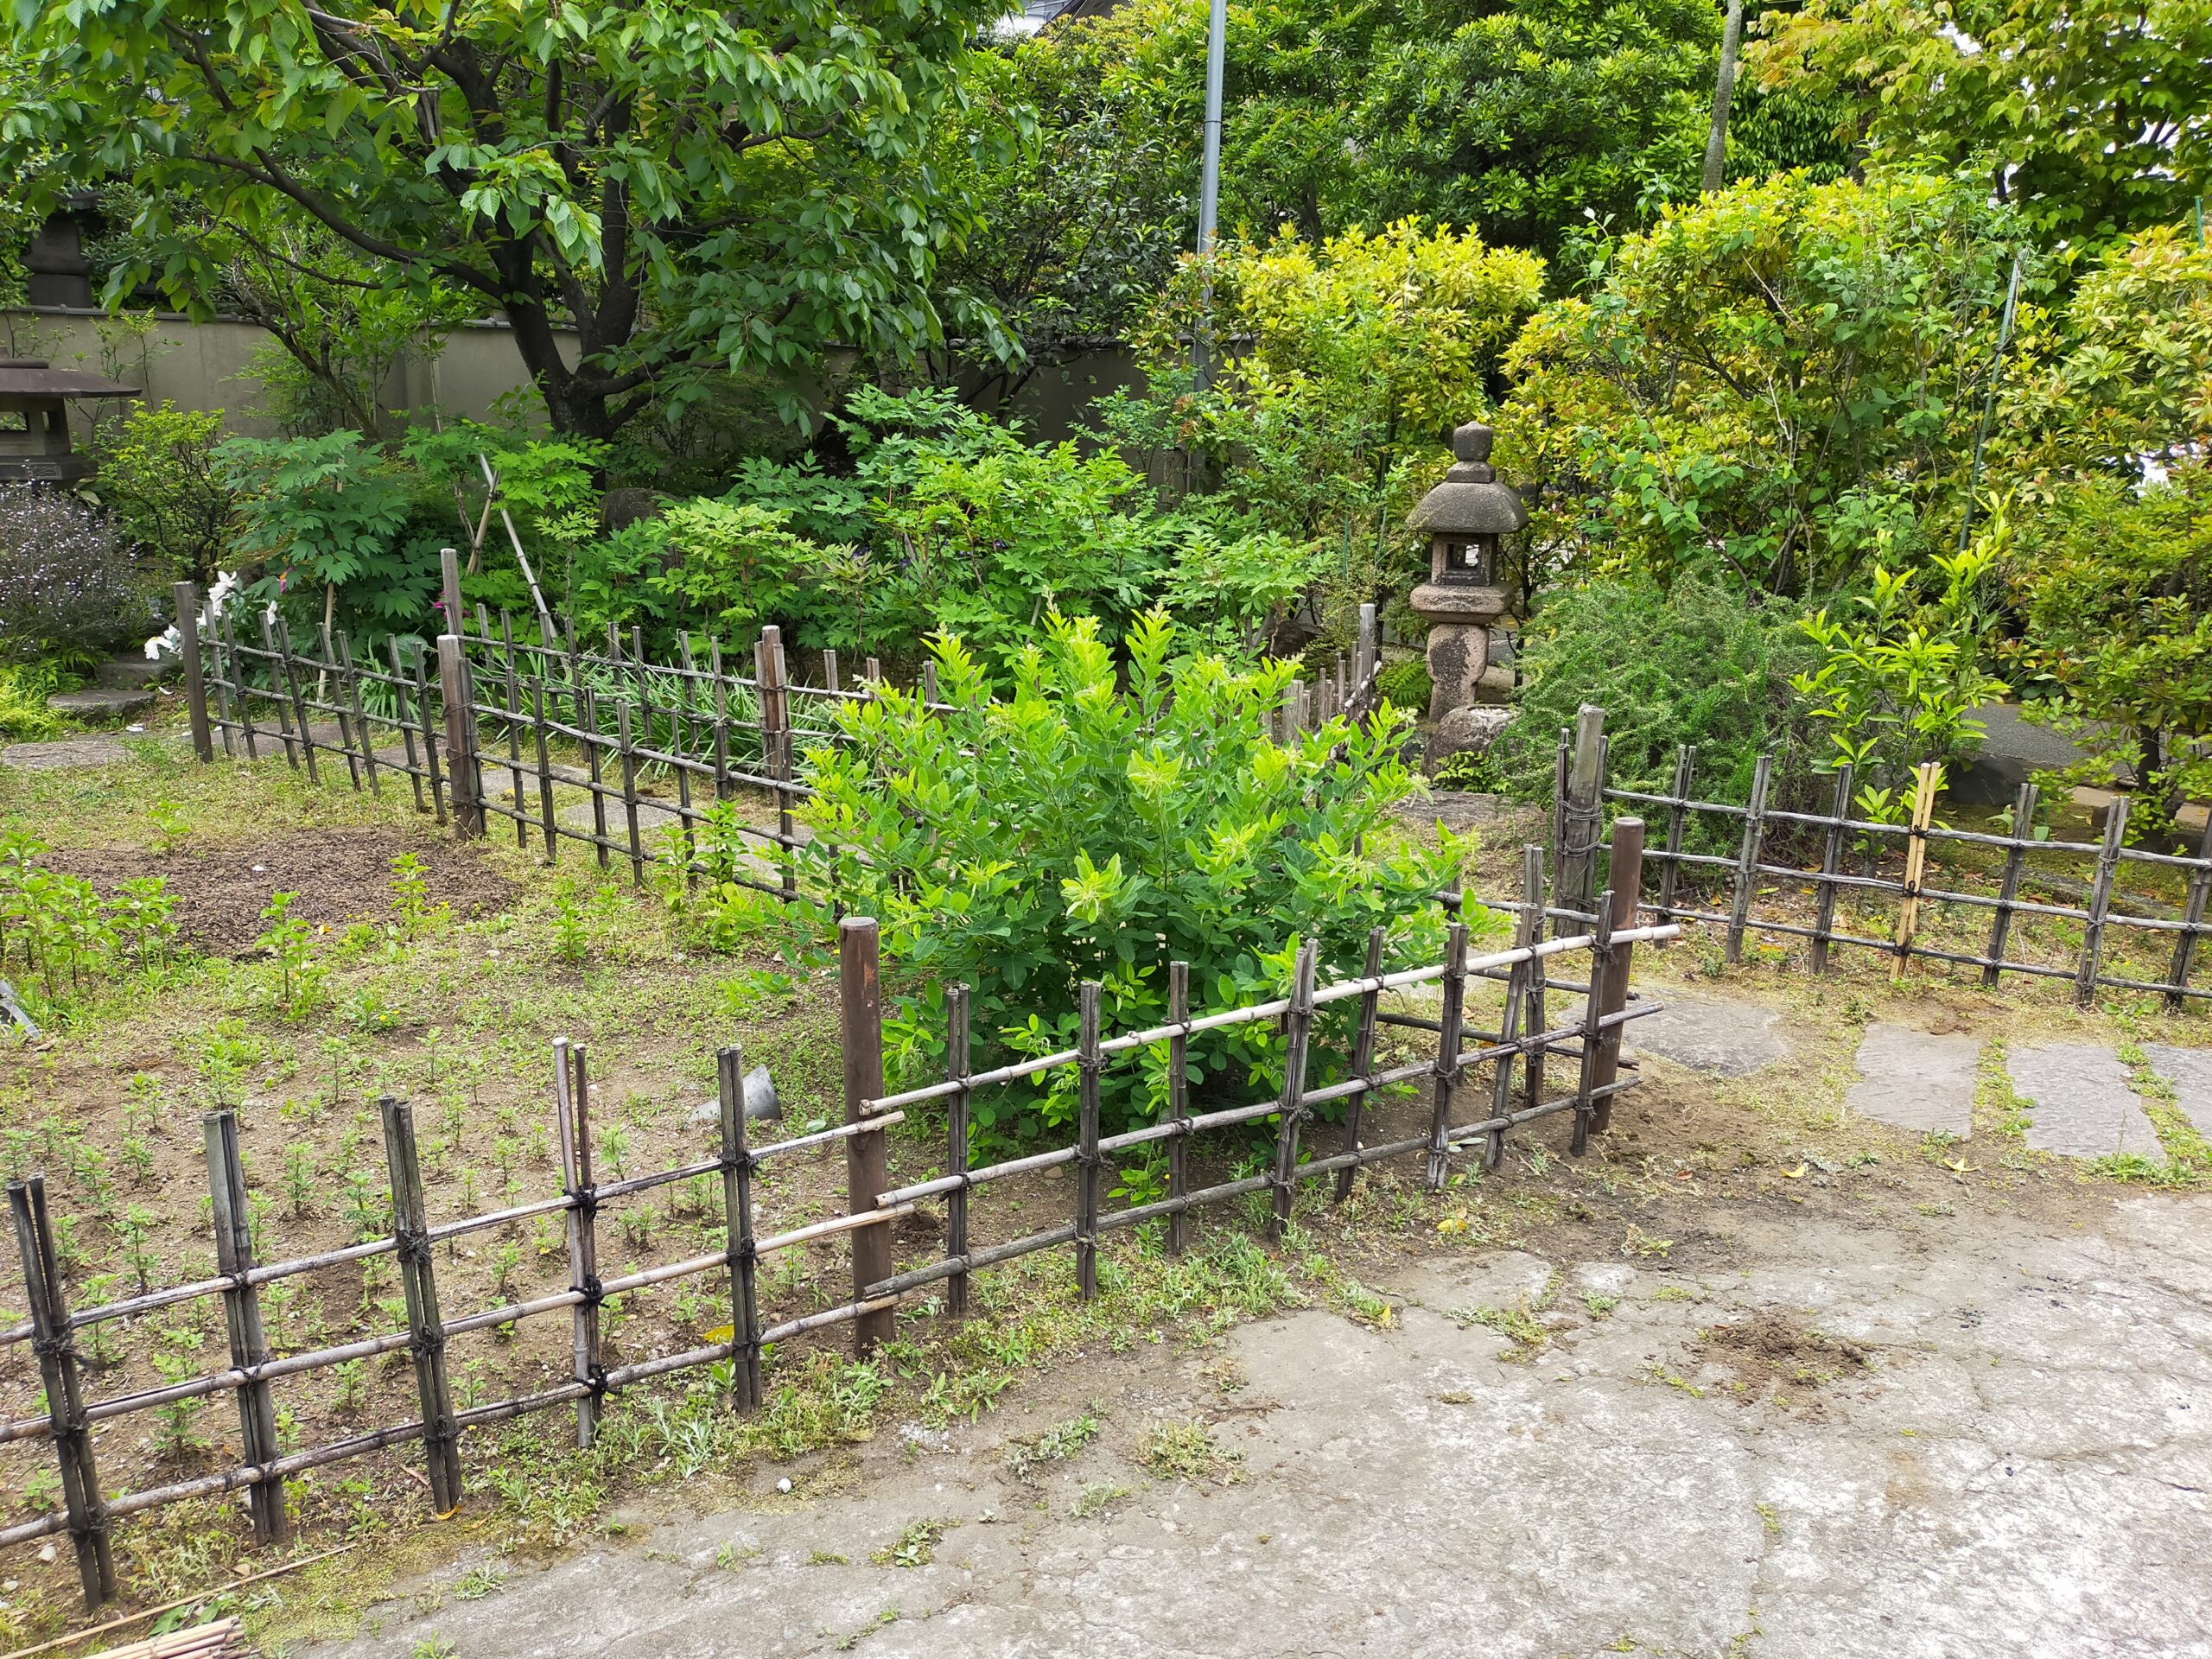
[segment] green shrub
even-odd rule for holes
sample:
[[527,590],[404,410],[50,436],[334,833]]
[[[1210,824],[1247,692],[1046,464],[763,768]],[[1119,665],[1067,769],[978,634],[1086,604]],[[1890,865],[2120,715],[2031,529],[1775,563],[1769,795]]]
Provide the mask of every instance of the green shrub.
[[1377,677],[1377,686],[1381,695],[1394,705],[1418,715],[1427,713],[1433,692],[1433,681],[1424,656],[1415,656],[1382,668]]
[[166,399],[158,409],[135,407],[103,443],[98,480],[99,493],[113,512],[123,535],[179,576],[212,586],[226,549],[237,512],[236,493],[213,458],[224,429],[222,410],[178,410]]
[[142,640],[159,626],[148,589],[111,517],[73,494],[35,483],[0,486],[0,662],[28,663],[54,656],[86,666],[111,646]]
[[1663,791],[1671,780],[1678,743],[1698,747],[1695,793],[1701,799],[1740,802],[1747,798],[1758,755],[1772,747],[1788,769],[1802,771],[1807,741],[1789,677],[1809,665],[1815,653],[1790,606],[1753,600],[1702,576],[1685,575],[1668,589],[1642,580],[1605,578],[1555,591],[1524,629],[1518,645],[1522,683],[1512,721],[1493,750],[1507,788],[1524,798],[1549,800],[1558,736],[1586,702],[1605,709],[1609,780],[1613,786]]
[[[1046,618],[1044,639],[1016,655],[1011,698],[992,701],[982,667],[957,639],[935,642],[941,695],[957,712],[933,715],[896,690],[842,709],[847,743],[806,757],[816,796],[802,811],[815,837],[800,855],[805,888],[819,901],[879,919],[896,997],[886,1035],[894,1072],[912,1082],[941,1076],[946,983],[972,987],[974,1059],[979,1068],[1074,1044],[1078,981],[1102,980],[1108,1030],[1141,1028],[1164,1018],[1168,962],[1190,962],[1193,1010],[1238,1007],[1281,994],[1302,937],[1318,940],[1323,979],[1357,973],[1372,926],[1389,928],[1396,956],[1433,960],[1442,922],[1430,895],[1455,878],[1464,848],[1449,839],[1433,852],[1395,835],[1389,808],[1420,787],[1398,755],[1403,722],[1333,723],[1282,747],[1266,731],[1295,666],[1198,657],[1168,664],[1176,629],[1158,612],[1140,618],[1128,638],[1128,690],[1117,694],[1113,656],[1092,619]],[[1205,1034],[1191,1044],[1193,1084],[1240,1098],[1278,1086],[1280,1038],[1270,1022]],[[988,1136],[1065,1134],[1077,1109],[1075,1071],[1062,1067],[1033,1088],[988,1091],[976,1103],[975,1122]],[[1113,1127],[1151,1119],[1165,1103],[1165,1052],[1108,1069],[1104,1096]],[[1332,1039],[1315,1046],[1315,1077],[1345,1045]],[[1349,1017],[1349,1002],[1329,1009],[1331,1026]]]

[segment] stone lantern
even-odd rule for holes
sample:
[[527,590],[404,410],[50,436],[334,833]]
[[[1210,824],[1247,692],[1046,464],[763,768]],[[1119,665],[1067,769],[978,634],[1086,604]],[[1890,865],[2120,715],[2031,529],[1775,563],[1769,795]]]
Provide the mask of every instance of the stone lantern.
[[[1456,463],[1409,514],[1408,526],[1431,536],[1431,579],[1412,591],[1410,607],[1429,626],[1427,658],[1433,683],[1430,715],[1442,726],[1452,710],[1503,702],[1510,689],[1510,670],[1489,671],[1489,632],[1506,616],[1506,593],[1496,582],[1501,537],[1526,525],[1528,516],[1516,491],[1497,482],[1489,460],[1495,433],[1485,424],[1472,423],[1459,427],[1452,436]],[[1450,748],[1475,747],[1440,731]]]
[[78,371],[53,369],[44,360],[0,358],[0,483],[36,481],[73,486],[90,477],[96,468],[92,459],[72,449],[66,410],[67,401],[81,398],[103,399],[137,396],[137,389]]

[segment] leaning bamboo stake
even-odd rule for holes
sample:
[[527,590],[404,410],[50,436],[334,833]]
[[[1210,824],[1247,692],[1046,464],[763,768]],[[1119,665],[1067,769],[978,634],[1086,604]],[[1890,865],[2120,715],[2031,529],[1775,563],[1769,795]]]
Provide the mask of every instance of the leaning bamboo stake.
[[1432,1191],[1442,1191],[1447,1176],[1449,1152],[1448,1133],[1453,1092],[1459,1077],[1469,934],[1465,922],[1453,921],[1449,930],[1445,969],[1441,983],[1442,997],[1437,1057],[1433,1065],[1432,1121],[1428,1142],[1427,1185]]
[[[257,1287],[245,1277],[255,1265],[246,1185],[234,1112],[224,1110],[206,1115],[203,1123],[219,1271],[232,1280],[223,1294],[232,1368],[249,1372],[269,1357]],[[238,1389],[237,1403],[244,1462],[264,1472],[280,1454],[273,1402],[268,1381],[253,1377]],[[248,1489],[247,1501],[257,1546],[282,1545],[289,1536],[282,1479],[263,1478]]]
[[1270,1236],[1280,1242],[1291,1223],[1304,1105],[1318,957],[1318,942],[1309,939],[1304,942],[1297,956],[1285,1029],[1285,1071],[1278,1127]]
[[2027,851],[2031,844],[2032,822],[2037,799],[2037,786],[2031,782],[2021,784],[2013,806],[2012,835],[2007,851],[1981,977],[1984,988],[1997,988],[2000,979]]
[[1102,988],[1097,981],[1084,981],[1079,987],[1077,1063],[1079,1090],[1076,1233],[1075,1239],[1078,1295],[1086,1302],[1096,1297],[1096,1236],[1101,1162],[1098,1148],[1101,1124],[1100,1083],[1103,1062],[1099,1046]]
[[[1169,1122],[1180,1125],[1189,1117],[1187,1078],[1189,1002],[1189,962],[1178,960],[1169,963],[1167,1022],[1175,1028],[1168,1039],[1167,1071],[1167,1116]],[[1179,1204],[1187,1192],[1188,1135],[1178,1134],[1168,1143],[1168,1198],[1178,1205],[1168,1217],[1168,1249],[1171,1255],[1181,1255],[1186,1245],[1185,1211]]]
[[389,1095],[379,1098],[392,1191],[393,1224],[410,1329],[428,1472],[434,1505],[440,1514],[449,1513],[459,1503],[461,1489],[458,1437],[444,1356],[446,1338],[435,1283],[434,1261],[410,1106]]
[[2120,794],[2108,810],[2104,835],[2096,863],[2075,988],[2076,1003],[2084,1007],[2093,1006],[2101,961],[2103,938],[2110,912],[2112,896],[2126,832],[2130,798]]
[[94,1611],[118,1593],[107,1529],[108,1523],[79,1384],[71,1324],[48,1211],[43,1176],[9,1183],[8,1192],[31,1315],[33,1348],[40,1367],[67,1518],[88,1610]]
[[1928,844],[1927,834],[1932,817],[1940,767],[1929,761],[1917,768],[1910,826],[1904,887],[1895,942],[1896,971],[1903,975],[1909,962],[1917,926]]
[[1840,885],[1834,879],[1840,873],[1846,839],[1845,824],[1852,798],[1854,768],[1847,762],[1836,772],[1830,819],[1825,831],[1820,881],[1816,892],[1814,935],[1810,948],[1810,969],[1816,975],[1827,973]]
[[569,1200],[567,1237],[571,1291],[579,1297],[573,1313],[573,1379],[590,1391],[576,1400],[578,1446],[589,1447],[595,1431],[606,1376],[602,1362],[595,1220],[599,1204],[592,1177],[588,1071],[584,1047],[563,1039],[554,1041],[556,1068],[555,1107],[565,1193]]
[[757,1247],[753,1232],[752,1192],[753,1160],[747,1141],[742,1049],[730,1045],[718,1052],[718,1103],[726,1232],[726,1257],[729,1270],[733,1313],[731,1361],[736,1401],[742,1409],[762,1404],[757,1293]]
[[[948,1099],[946,1174],[963,1178],[969,1168],[971,1090],[964,1084],[971,1069],[970,987],[962,982],[948,987],[945,996],[948,1021],[946,1071],[948,1079],[960,1085]],[[946,1193],[946,1253],[955,1259],[964,1257],[969,1249],[969,1193],[964,1182]],[[960,1271],[947,1281],[947,1314],[954,1319],[965,1319],[969,1311],[969,1274]]]
[[[1351,1097],[1347,1109],[1343,1150],[1347,1154],[1359,1151],[1362,1126],[1370,1096],[1370,1079],[1372,1072],[1379,1012],[1380,985],[1388,930],[1381,925],[1370,930],[1363,977],[1377,983],[1362,995],[1351,1071],[1351,1077],[1362,1085]],[[1335,1202],[1341,1204],[1351,1197],[1358,1167],[1350,1164],[1338,1173],[1335,1186]]]
[[1758,876],[1758,868],[1762,855],[1773,757],[1770,753],[1758,756],[1732,887],[1730,916],[1724,952],[1726,963],[1732,965],[1740,962]]

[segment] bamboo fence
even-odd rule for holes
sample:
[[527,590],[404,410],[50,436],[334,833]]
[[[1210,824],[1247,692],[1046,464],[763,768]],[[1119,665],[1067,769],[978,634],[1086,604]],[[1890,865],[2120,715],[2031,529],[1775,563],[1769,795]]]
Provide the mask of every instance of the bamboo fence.
[[[1994,989],[2008,974],[2072,982],[2077,1001],[2088,1005],[2100,988],[2159,995],[2171,1011],[2212,995],[2200,957],[2212,892],[2212,824],[2202,831],[2193,856],[2128,845],[2129,797],[2116,795],[2094,842],[2037,839],[2031,829],[2041,799],[2036,784],[2020,785],[2005,835],[1945,827],[1935,820],[1941,772],[1932,763],[1917,768],[1906,823],[1883,823],[1853,816],[1854,775],[1850,766],[1807,781],[1803,793],[1829,796],[1825,812],[1780,808],[1773,755],[1760,756],[1745,802],[1706,801],[1695,798],[1696,749],[1682,746],[1664,794],[1607,785],[1602,709],[1586,705],[1560,743],[1552,835],[1560,871],[1555,914],[1566,925],[1587,915],[1598,829],[1609,803],[1661,818],[1664,841],[1646,855],[1656,868],[1656,890],[1642,910],[1663,922],[1682,921],[1722,931],[1726,961],[1741,961],[1747,935],[1769,934],[1808,940],[1810,970],[1828,973],[1840,948],[1886,955],[1901,974],[1916,959],[1979,969],[1981,985]],[[1944,849],[1973,849],[1996,861],[1993,891],[1969,891],[1930,865]],[[2163,977],[2114,971],[2115,944],[2128,935],[2152,945],[2164,939]],[[1978,949],[1931,938],[1931,912],[1988,913]],[[1845,894],[1862,904],[1895,899],[1894,918],[1879,932],[1853,931],[1837,911]],[[1736,850],[1726,855],[1685,849],[1700,815],[1735,827]],[[2169,871],[2180,886],[2177,905],[2127,887],[2124,877]],[[1819,851],[1811,868],[1777,861],[1774,843],[1786,833]],[[2027,929],[2043,921],[2068,924],[2065,934],[2028,959]],[[1759,901],[1785,894],[1811,898],[1811,916],[1781,914]],[[2078,893],[2080,902],[2055,902],[2024,894],[2053,890]],[[1901,853],[1902,871],[1888,875],[1880,866]]]
[[[1300,950],[1287,995],[1225,1011],[1192,1013],[1187,963],[1172,965],[1168,1023],[1113,1036],[1102,1031],[1099,983],[1080,987],[1080,1038],[1075,1048],[979,1072],[969,1070],[967,988],[948,987],[948,1072],[942,1083],[886,1093],[878,931],[863,917],[840,922],[843,1122],[760,1147],[748,1141],[739,1048],[719,1051],[715,1156],[609,1183],[594,1176],[586,1051],[563,1040],[553,1044],[551,1092],[562,1190],[537,1200],[434,1225],[428,1217],[411,1106],[388,1096],[378,1103],[391,1198],[389,1233],[340,1249],[264,1265],[246,1222],[245,1179],[233,1114],[210,1113],[204,1122],[218,1274],[86,1308],[70,1306],[41,1173],[10,1183],[7,1192],[31,1316],[0,1340],[31,1344],[45,1389],[42,1412],[0,1424],[0,1442],[49,1442],[61,1480],[59,1510],[0,1528],[0,1547],[67,1534],[92,1608],[117,1593],[110,1531],[123,1518],[183,1500],[244,1491],[257,1541],[285,1540],[284,1482],[310,1469],[419,1443],[432,1504],[442,1513],[463,1498],[460,1439],[471,1428],[573,1405],[580,1443],[588,1444],[612,1395],[650,1378],[710,1365],[740,1410],[761,1405],[764,1351],[810,1332],[851,1323],[858,1352],[885,1340],[901,1299],[943,1282],[946,1314],[964,1318],[969,1274],[1040,1250],[1070,1249],[1080,1294],[1096,1295],[1098,1242],[1110,1233],[1159,1220],[1171,1253],[1185,1248],[1189,1212],[1267,1192],[1271,1235],[1282,1236],[1300,1185],[1319,1179],[1342,1202],[1361,1168],[1390,1158],[1421,1157],[1432,1190],[1445,1185],[1454,1157],[1471,1145],[1492,1166],[1516,1128],[1571,1114],[1573,1155],[1609,1123],[1611,1099],[1638,1081],[1619,1052],[1624,1024],[1659,1008],[1629,988],[1634,945],[1675,937],[1675,924],[1637,925],[1642,825],[1624,818],[1613,826],[1613,889],[1596,897],[1587,931],[1542,940],[1542,855],[1529,848],[1513,945],[1473,957],[1457,893],[1442,895],[1451,915],[1442,960],[1384,972],[1384,929],[1374,930],[1360,978],[1318,985],[1316,946]],[[88,1402],[73,1338],[86,1328],[212,1297],[223,1303],[231,1352],[224,1370]],[[226,1393],[236,1398],[243,1459],[232,1466],[122,1495],[104,1491],[91,1434],[94,1424]],[[397,1259],[406,1325],[303,1353],[273,1355],[261,1327],[260,1291],[272,1282],[386,1254]],[[412,1418],[289,1453],[278,1447],[274,1391],[287,1379],[403,1351],[412,1363],[416,1411]],[[551,1294],[449,1316],[440,1301],[435,1244],[556,1214],[567,1227],[569,1286]],[[615,1198],[705,1176],[721,1179],[723,1230],[721,1249],[607,1280],[599,1274],[600,1211]],[[728,1338],[611,1367],[602,1361],[600,1313],[606,1298],[702,1274],[723,1278],[731,1313]],[[456,1409],[445,1353],[453,1337],[565,1314],[573,1361],[567,1380],[521,1396]],[[970,1104],[980,1091],[1036,1081],[1071,1067],[1078,1077],[1079,1120],[1073,1144],[974,1167]],[[1286,1039],[1283,1082],[1268,1097],[1193,1114],[1183,1065],[1191,1038],[1231,1027],[1279,1023]],[[757,1230],[754,1173],[768,1160],[842,1144],[847,1155],[847,1213],[762,1236]],[[850,1298],[825,1310],[764,1326],[756,1281],[764,1255],[836,1237],[850,1248]],[[980,1248],[969,1232],[976,1195],[997,1182],[1071,1163],[1078,1175],[1067,1221]],[[1109,1066],[1164,1049],[1171,1093],[1163,1119],[1117,1135],[1101,1133],[1101,1081]],[[886,1134],[914,1108],[943,1103],[945,1175],[891,1186]],[[1195,1136],[1274,1125],[1266,1172],[1193,1187],[1189,1152]],[[1106,1159],[1163,1141],[1170,1156],[1166,1196],[1114,1210],[1101,1200]],[[943,1254],[901,1270],[894,1266],[890,1224],[933,1198],[945,1208]],[[1342,1001],[1357,1005],[1344,1080],[1312,1087],[1318,1011]],[[1380,1091],[1408,1084],[1427,1094],[1426,1127],[1410,1135],[1370,1141]],[[1433,1056],[1377,1070],[1377,1028],[1393,1025],[1434,1033]],[[1465,1018],[1469,982],[1504,985],[1499,1029],[1475,1031]],[[1435,1019],[1385,1008],[1384,995],[1434,984],[1441,993]],[[1548,1017],[1546,992],[1581,992],[1580,1010]],[[1573,1067],[1570,1088],[1548,1075],[1552,1058]],[[1588,962],[1580,981],[1559,972],[1577,957]],[[1316,1109],[1334,1105],[1343,1121],[1324,1124]]]

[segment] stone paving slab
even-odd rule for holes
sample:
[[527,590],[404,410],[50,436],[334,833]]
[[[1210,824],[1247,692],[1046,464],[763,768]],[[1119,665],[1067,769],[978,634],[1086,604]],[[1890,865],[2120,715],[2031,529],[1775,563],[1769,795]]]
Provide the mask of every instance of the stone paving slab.
[[1969,1138],[1980,1046],[1980,1039],[1966,1034],[1934,1034],[1900,1026],[1877,1022],[1867,1027],[1855,1059],[1861,1078],[1848,1092],[1845,1103],[1851,1113],[1916,1133],[1942,1133],[1961,1141]]
[[1697,996],[1669,990],[1658,998],[1666,1005],[1660,1013],[1636,1020],[1628,1028],[1627,1041],[1640,1052],[1654,1053],[1695,1071],[1730,1077],[1745,1077],[1787,1056],[1790,1047],[1779,1031],[1779,1014],[1754,1003]]
[[2212,1136],[2212,1048],[2185,1048],[2170,1045],[2145,1044],[2144,1053],[2153,1071],[2175,1090],[2177,1106],[2200,1132]]
[[2132,1075],[2110,1049],[2094,1046],[2061,1044],[2013,1051],[2006,1058],[2013,1092],[2034,1103],[2026,1142],[2032,1148],[2074,1157],[2094,1158],[2127,1153],[2158,1157],[2163,1149],[2135,1092]]

